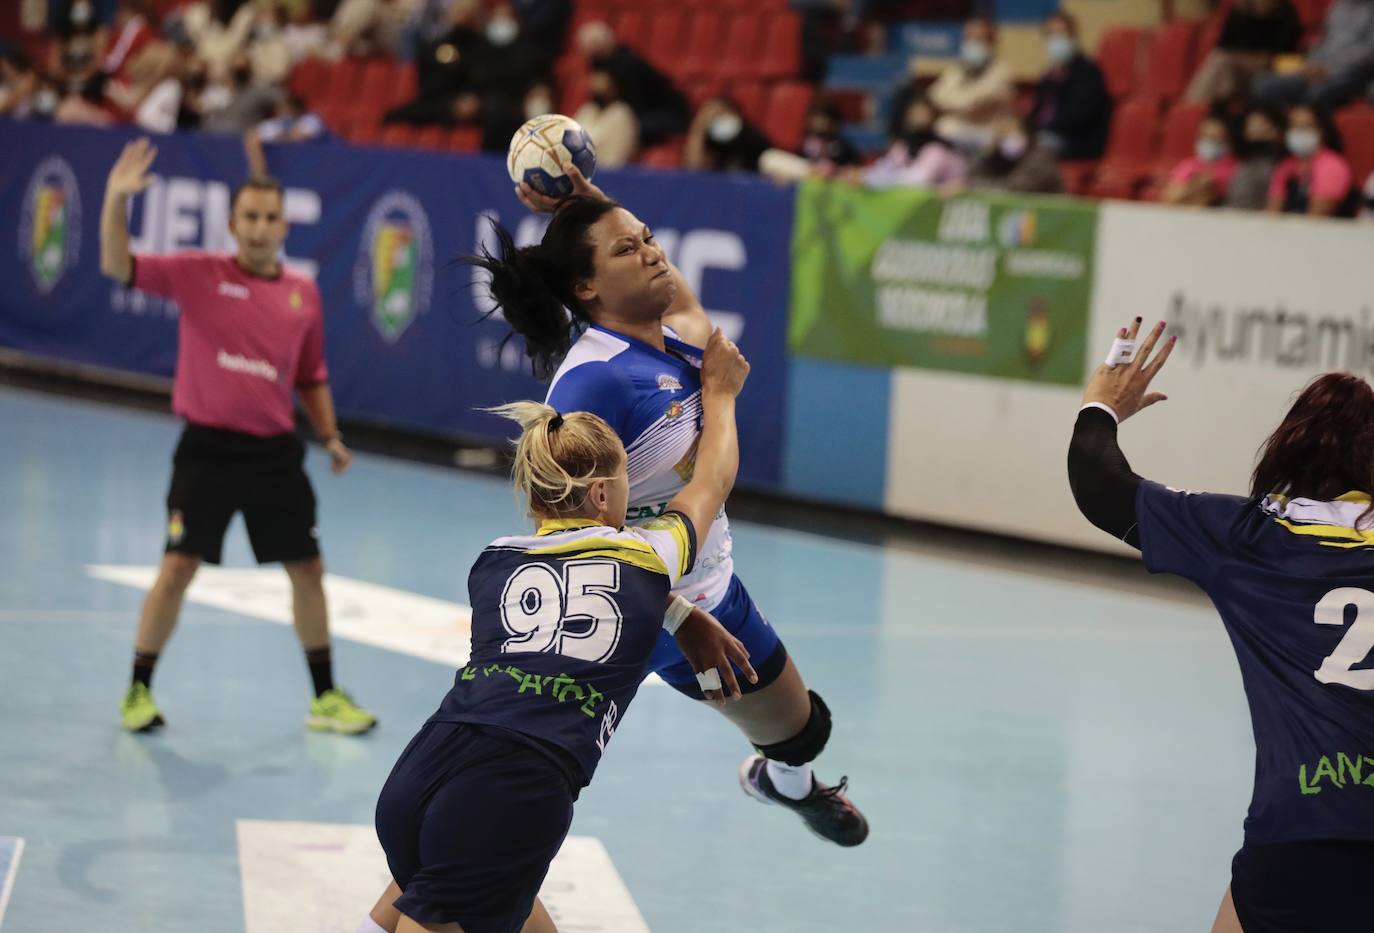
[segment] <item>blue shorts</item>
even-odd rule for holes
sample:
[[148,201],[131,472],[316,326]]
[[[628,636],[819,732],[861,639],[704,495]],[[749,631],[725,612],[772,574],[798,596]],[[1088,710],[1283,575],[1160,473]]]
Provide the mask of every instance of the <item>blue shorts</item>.
[[[787,653],[775,630],[763,616],[738,577],[734,575],[722,600],[711,612],[723,626],[744,644],[749,653],[750,662],[759,677],[758,684],[750,684],[741,676],[737,676],[742,692],[746,694],[760,690],[777,680],[786,665]],[[686,695],[699,699],[703,697],[696,680],[696,673],[680,651],[673,637],[663,631],[651,657],[648,670],[659,674],[668,684]]]
[[424,924],[459,923],[466,933],[517,933],[523,926],[550,865],[571,825],[575,789],[554,760],[515,738],[507,739],[500,731],[462,723],[428,722],[402,753],[380,793],[376,813],[376,829],[393,878],[403,892],[394,904],[403,914]]

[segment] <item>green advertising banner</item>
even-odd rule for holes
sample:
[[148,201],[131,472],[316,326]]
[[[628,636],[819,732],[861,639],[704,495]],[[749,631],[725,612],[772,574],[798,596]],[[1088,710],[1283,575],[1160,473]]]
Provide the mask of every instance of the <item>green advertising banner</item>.
[[789,346],[800,356],[879,366],[923,368],[1076,386],[1083,378],[1094,261],[1097,204],[1053,198],[972,194],[943,199],[927,191],[904,189],[870,190],[828,181],[810,181],[799,186],[794,226]]

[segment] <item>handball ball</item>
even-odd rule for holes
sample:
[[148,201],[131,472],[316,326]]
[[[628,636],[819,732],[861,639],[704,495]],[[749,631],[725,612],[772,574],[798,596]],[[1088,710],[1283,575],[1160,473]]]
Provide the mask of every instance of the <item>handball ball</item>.
[[533,118],[522,125],[512,138],[508,151],[507,166],[510,177],[515,183],[526,182],[536,191],[547,196],[562,197],[572,193],[572,183],[563,172],[563,165],[571,161],[589,181],[595,171],[596,157],[594,144],[588,133],[574,120],[561,114],[548,114]]

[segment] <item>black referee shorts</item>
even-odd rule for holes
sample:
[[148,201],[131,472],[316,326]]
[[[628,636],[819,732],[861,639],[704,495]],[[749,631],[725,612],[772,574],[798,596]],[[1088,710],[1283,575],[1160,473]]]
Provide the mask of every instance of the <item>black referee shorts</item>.
[[283,434],[265,438],[224,429],[187,425],[173,457],[174,468],[167,498],[168,519],[166,551],[196,556],[211,564],[220,564],[225,533],[235,512],[242,512],[256,559],[261,563],[302,561],[319,556],[315,493],[303,468],[305,447],[295,434]]
[[1374,877],[1374,844],[1368,842],[1323,840],[1243,847],[1233,859],[1231,890],[1237,916],[1245,933],[1346,933],[1374,929],[1370,906],[1370,879]]

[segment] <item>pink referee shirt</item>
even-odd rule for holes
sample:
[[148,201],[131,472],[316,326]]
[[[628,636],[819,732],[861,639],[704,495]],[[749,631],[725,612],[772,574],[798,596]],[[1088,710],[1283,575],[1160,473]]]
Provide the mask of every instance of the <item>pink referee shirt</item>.
[[173,393],[173,411],[192,423],[266,437],[294,430],[294,389],[327,382],[321,302],[315,282],[284,268],[279,276],[270,280],[253,276],[241,269],[233,256],[190,251],[160,256],[136,255],[132,285],[139,290],[173,300],[180,308],[178,356]]

